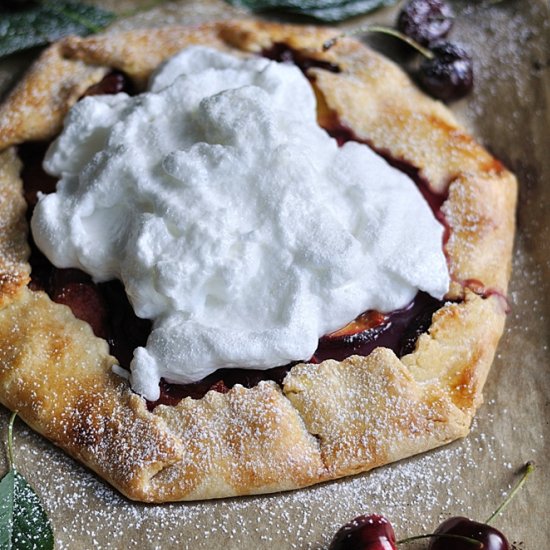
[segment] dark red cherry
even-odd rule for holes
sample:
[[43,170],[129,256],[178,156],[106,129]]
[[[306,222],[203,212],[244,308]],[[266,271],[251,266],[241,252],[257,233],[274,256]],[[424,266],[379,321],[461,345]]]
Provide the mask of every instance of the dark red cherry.
[[[505,536],[499,531],[488,524],[476,522],[464,517],[452,517],[445,521],[436,529],[435,534],[458,535],[479,541],[484,545],[479,547],[485,550],[509,550],[510,546]],[[435,537],[430,540],[429,550],[475,550],[475,544],[463,540],[444,537]]]
[[453,13],[449,5],[441,0],[409,0],[403,7],[398,16],[397,25],[398,30],[422,45],[428,46],[445,37],[449,32],[453,24]]
[[432,47],[433,58],[424,60],[420,66],[418,77],[420,84],[429,94],[438,99],[449,101],[460,99],[469,93],[473,86],[473,64],[470,55],[461,47],[448,42],[442,42]]
[[373,514],[359,516],[343,526],[335,535],[330,545],[329,550],[396,550],[397,548],[395,543],[396,539],[393,528],[388,520],[384,516]]

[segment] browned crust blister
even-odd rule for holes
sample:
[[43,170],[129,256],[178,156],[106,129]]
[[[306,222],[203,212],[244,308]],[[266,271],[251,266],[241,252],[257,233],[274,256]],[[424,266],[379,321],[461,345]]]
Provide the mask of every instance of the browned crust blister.
[[[327,52],[322,52],[322,42],[335,35],[335,30],[240,21],[214,23],[195,28],[174,27],[87,38],[67,38],[48,49],[0,108],[0,194],[1,235],[0,240],[0,402],[19,413],[27,423],[102,476],[129,498],[155,502],[210,498],[293,489],[363,471],[442,445],[467,434],[504,325],[506,289],[510,270],[516,191],[516,179],[460,126],[446,107],[420,93],[398,67],[354,40],[343,39]],[[255,53],[281,42],[312,57],[337,63],[341,73],[311,68],[308,74],[318,97],[321,117],[331,112],[359,138],[418,169],[434,191],[449,196],[442,209],[451,231],[446,250],[453,281],[446,305],[435,314],[430,329],[418,339],[415,351],[399,359],[388,349],[378,348],[368,356],[293,367],[281,387],[266,381],[249,390],[238,385],[225,394],[211,391],[198,401],[187,397],[174,407],[159,406],[149,413],[142,398],[132,393],[126,380],[113,374],[107,343],[94,335],[88,324],[75,318],[68,307],[53,303],[45,293],[28,290],[27,232],[18,161],[12,146],[24,141],[51,139],[60,130],[65,113],[87,87],[100,81],[112,68],[124,71],[140,90],[160,62],[184,47],[195,42],[239,53]]]

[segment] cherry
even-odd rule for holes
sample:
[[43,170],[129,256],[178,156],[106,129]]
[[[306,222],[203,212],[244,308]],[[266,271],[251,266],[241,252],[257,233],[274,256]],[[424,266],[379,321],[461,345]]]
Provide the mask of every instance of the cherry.
[[383,516],[375,514],[358,516],[348,523],[343,526],[335,535],[329,547],[329,550],[396,550],[396,538],[393,528],[388,520]]
[[463,48],[449,42],[441,42],[430,49],[433,55],[422,62],[418,73],[418,79],[422,87],[431,95],[441,100],[448,101],[460,99],[469,93],[473,86],[473,65],[471,57]]
[[[484,523],[476,522],[464,517],[451,517],[440,525],[433,534],[438,535],[456,535],[471,538],[483,544],[478,547],[484,550],[509,550],[510,546],[505,536],[499,531],[493,527]],[[460,539],[456,539],[445,537],[435,537],[430,540],[429,550],[472,550],[476,548],[475,544],[470,542],[466,542]]]
[[453,24],[453,13],[450,7],[442,0],[409,0],[403,7],[399,14],[397,22],[397,29],[420,44],[425,46],[429,46],[435,42],[445,37],[451,29]]

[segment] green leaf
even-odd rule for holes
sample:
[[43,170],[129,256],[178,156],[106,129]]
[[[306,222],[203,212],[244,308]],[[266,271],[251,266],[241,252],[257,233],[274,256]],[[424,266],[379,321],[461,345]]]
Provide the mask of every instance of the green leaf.
[[14,470],[14,506],[13,517],[12,548],[15,550],[50,550],[54,548],[54,540],[51,524],[37,494],[34,491],[21,474]]
[[32,47],[44,45],[70,34],[86,35],[100,31],[116,17],[113,13],[94,6],[89,6],[73,0],[46,0],[40,3],[29,3],[28,7],[15,9],[3,7],[0,8],[0,57]]
[[251,9],[253,11],[274,11],[308,16],[326,22],[337,22],[359,14],[364,14],[387,5],[395,4],[398,0],[227,0],[232,4]]
[[13,461],[12,428],[16,413],[11,417],[8,429],[8,451],[9,471],[0,482],[0,549],[5,550],[54,550],[54,539],[51,524],[41,504],[38,496],[20,473],[16,471]]
[[0,548],[7,549],[11,547],[13,527],[14,503],[14,479],[15,475],[13,470],[9,470],[0,482]]

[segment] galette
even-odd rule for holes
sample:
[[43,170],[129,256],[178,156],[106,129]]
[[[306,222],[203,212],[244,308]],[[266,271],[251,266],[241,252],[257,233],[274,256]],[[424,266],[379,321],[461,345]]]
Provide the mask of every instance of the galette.
[[46,49],[0,107],[0,403],[17,412],[27,424],[90,468],[132,500],[159,502],[212,498],[290,490],[368,470],[445,444],[467,434],[505,324],[517,187],[515,177],[465,130],[447,107],[421,93],[402,70],[355,39],[341,38],[327,51],[322,45],[338,33],[333,29],[236,20],[191,27],[169,27],[62,40]]

